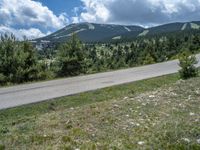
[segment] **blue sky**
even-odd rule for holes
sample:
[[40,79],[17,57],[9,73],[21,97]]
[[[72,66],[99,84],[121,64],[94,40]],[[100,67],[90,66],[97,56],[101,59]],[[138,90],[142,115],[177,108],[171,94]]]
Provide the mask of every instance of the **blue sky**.
[[63,12],[65,12],[70,16],[74,15],[73,13],[73,9],[76,7],[81,7],[82,3],[80,0],[35,0],[41,2],[42,4],[46,6],[50,9],[56,14],[58,15]]
[[31,39],[44,36],[56,31],[72,23],[89,22],[93,23],[114,24],[132,25],[151,26],[173,22],[177,22],[200,21],[200,0],[0,0],[0,33],[12,33],[16,35],[19,39],[25,36]]

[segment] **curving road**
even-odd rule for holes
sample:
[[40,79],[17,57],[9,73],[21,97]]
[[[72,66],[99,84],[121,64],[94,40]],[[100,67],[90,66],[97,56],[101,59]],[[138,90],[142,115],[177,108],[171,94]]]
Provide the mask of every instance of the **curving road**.
[[[175,61],[170,61],[162,63],[133,68],[115,71],[111,72],[101,73],[90,75],[76,77],[56,80],[37,83],[16,86],[4,88],[0,88],[0,109],[3,109],[15,107],[27,104],[34,103],[56,98],[64,96],[67,96],[79,93],[98,89],[131,82],[160,76],[175,73],[180,69],[178,65],[178,60],[173,60]],[[200,63],[200,54],[196,56]],[[200,66],[199,62],[196,66]]]

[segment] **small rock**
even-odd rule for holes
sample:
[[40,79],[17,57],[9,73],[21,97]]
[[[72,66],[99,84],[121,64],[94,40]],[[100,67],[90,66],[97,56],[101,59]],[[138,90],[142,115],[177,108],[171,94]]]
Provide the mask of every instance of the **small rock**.
[[143,106],[146,106],[146,103],[142,103]]
[[173,92],[171,92],[172,97],[173,96],[177,96],[177,94]]
[[200,93],[200,91],[196,90],[195,92],[198,96]]
[[155,95],[150,95],[149,98],[155,98]]
[[197,139],[197,143],[200,144],[200,139]]
[[115,108],[119,108],[119,105],[116,104],[112,106]]
[[190,140],[187,138],[182,138],[182,140],[188,143],[190,143]]
[[128,99],[128,97],[124,97],[124,100]]
[[144,141],[140,141],[139,140],[138,145],[144,145],[145,142]]
[[196,114],[191,112],[190,111],[190,116],[194,116]]
[[140,125],[141,124],[137,123],[136,126],[139,127]]

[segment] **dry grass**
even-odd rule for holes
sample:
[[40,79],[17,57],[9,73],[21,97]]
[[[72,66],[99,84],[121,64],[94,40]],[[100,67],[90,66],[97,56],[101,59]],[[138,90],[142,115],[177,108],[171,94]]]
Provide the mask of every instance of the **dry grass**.
[[115,150],[138,149],[200,149],[200,78],[195,78],[187,81],[179,81],[166,87],[161,88],[141,94],[135,95],[128,94],[123,96],[123,98],[116,98],[109,101],[104,101],[76,107],[66,108],[42,114],[36,117],[32,116],[28,118],[24,118],[18,122],[15,122],[7,128],[5,126],[1,131],[1,144],[0,149],[6,148],[7,149],[43,149],[92,150],[98,149],[103,150],[111,149]]

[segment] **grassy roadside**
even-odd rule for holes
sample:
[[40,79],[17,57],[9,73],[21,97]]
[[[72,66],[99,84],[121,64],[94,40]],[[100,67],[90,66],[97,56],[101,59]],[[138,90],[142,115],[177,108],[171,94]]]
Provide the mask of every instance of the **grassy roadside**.
[[171,75],[163,76],[145,80],[135,82],[127,84],[116,86],[111,87],[99,90],[83,93],[72,96],[55,99],[50,101],[27,105],[15,108],[3,110],[0,110],[0,127],[3,125],[8,125],[17,120],[26,120],[26,118],[30,118],[35,117],[39,115],[53,111],[64,109],[72,107],[80,107],[80,106],[94,103],[99,102],[106,101],[114,99],[119,99],[123,97],[125,95],[130,96],[134,96],[136,95],[144,92],[153,90],[157,88],[169,85],[177,81],[179,78],[178,74],[173,74]]
[[200,149],[200,78],[196,78],[186,81],[180,81],[177,73],[172,75],[164,76],[113,87],[103,89],[72,96],[60,98],[52,101],[29,105],[11,109],[0,111],[0,149],[60,149],[73,150],[77,149],[84,150],[93,150],[98,149],[102,150],[113,149],[113,150],[140,149]]

